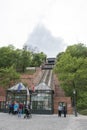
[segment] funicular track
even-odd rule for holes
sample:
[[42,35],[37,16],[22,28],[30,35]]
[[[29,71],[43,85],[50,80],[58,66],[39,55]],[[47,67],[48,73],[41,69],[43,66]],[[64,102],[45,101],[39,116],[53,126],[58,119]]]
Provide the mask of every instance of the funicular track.
[[45,70],[44,71],[44,72],[41,78],[39,83],[43,82],[50,87],[52,87],[52,78],[53,76],[52,69],[47,69]]
[[44,82],[45,84],[51,88],[52,88],[53,84],[52,80],[53,82],[53,69],[55,62],[55,58],[47,58],[46,62],[42,65],[42,71],[44,71],[39,82],[40,83]]

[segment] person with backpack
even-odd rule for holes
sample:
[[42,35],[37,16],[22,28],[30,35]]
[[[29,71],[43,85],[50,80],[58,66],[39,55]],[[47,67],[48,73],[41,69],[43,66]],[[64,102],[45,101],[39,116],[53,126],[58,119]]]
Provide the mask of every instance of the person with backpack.
[[31,106],[27,105],[25,107],[25,113],[24,118],[30,118],[31,116],[31,112],[30,107]]

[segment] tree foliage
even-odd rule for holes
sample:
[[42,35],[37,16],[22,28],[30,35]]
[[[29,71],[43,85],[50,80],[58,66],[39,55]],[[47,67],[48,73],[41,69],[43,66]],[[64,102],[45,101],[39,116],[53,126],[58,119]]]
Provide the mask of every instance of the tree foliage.
[[25,49],[16,49],[11,45],[7,46],[9,47],[4,47],[0,48],[0,68],[4,68],[13,66],[17,69],[16,70],[20,72],[24,72],[27,66],[28,67],[30,66],[39,67],[46,58],[46,56],[43,52],[37,53],[35,51],[35,53],[28,50],[24,48]]
[[0,85],[6,88],[10,87],[11,83],[14,82],[14,83],[18,81],[20,77],[20,76],[13,67],[8,67],[10,68],[0,68]]
[[19,73],[17,72],[22,72],[24,73],[26,69],[26,67],[31,67],[31,66],[35,67],[39,67],[42,63],[45,60],[46,56],[43,52],[39,53],[37,51],[37,53],[35,52],[34,54],[34,50],[32,53],[31,49],[29,52],[29,48],[27,51],[27,47],[25,47],[22,49],[15,49],[15,47],[11,45],[10,45],[6,47],[1,47],[0,50],[0,85],[3,86],[9,86],[10,83],[13,79],[15,83],[16,82],[15,79],[17,80],[17,77],[19,80]]
[[[55,73],[57,74],[60,81],[61,85],[65,91],[66,93],[66,95],[74,97],[73,96],[73,89],[76,89],[77,93],[77,104],[78,108],[82,108],[82,104],[84,104],[83,106],[87,107],[87,100],[84,99],[87,99],[87,47],[80,43],[81,44],[74,45],[67,47],[66,51],[62,53],[60,54],[62,55],[57,56],[57,60],[56,65],[54,69]],[[85,101],[84,103],[82,100],[83,98]]]
[[45,61],[46,57],[46,55],[42,52],[40,53],[35,53],[32,55],[32,59],[31,66],[37,67],[41,67],[39,66]]

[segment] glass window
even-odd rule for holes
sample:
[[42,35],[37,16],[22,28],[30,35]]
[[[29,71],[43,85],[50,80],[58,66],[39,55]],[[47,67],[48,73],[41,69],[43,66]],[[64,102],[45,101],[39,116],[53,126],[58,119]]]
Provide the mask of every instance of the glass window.
[[32,95],[31,98],[32,105],[32,109],[43,110],[51,110],[52,108],[52,102],[51,93],[37,93],[37,95]]

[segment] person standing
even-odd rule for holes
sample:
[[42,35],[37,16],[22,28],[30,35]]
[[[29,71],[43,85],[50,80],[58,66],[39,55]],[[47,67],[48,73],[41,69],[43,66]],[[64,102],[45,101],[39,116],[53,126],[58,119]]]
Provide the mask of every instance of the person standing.
[[61,117],[62,111],[62,106],[63,105],[59,104],[58,109],[58,116]]
[[17,114],[18,113],[19,105],[15,100],[14,105],[14,114]]
[[67,109],[66,111],[66,106],[64,104],[63,109],[64,117],[66,117]]
[[19,106],[18,113],[18,117],[21,117],[23,110],[23,105],[20,101]]

